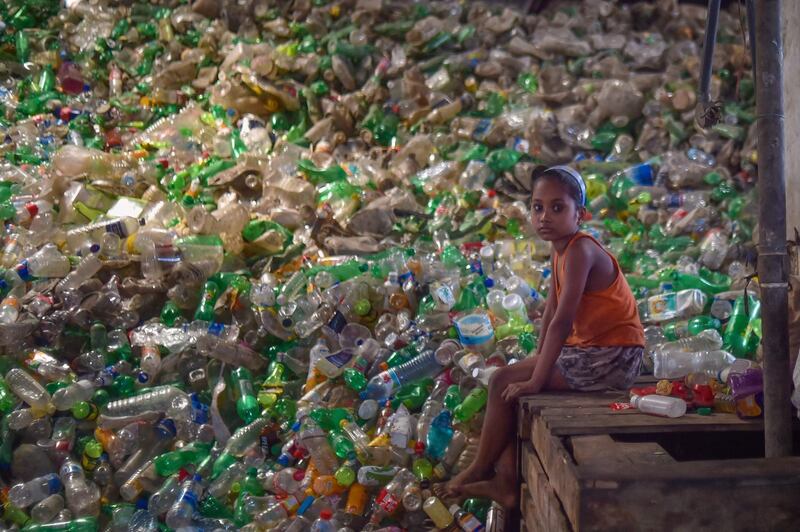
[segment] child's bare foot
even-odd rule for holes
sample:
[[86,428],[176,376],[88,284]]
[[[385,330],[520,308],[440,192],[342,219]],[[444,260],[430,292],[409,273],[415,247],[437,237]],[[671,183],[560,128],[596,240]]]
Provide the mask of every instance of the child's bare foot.
[[460,487],[459,496],[463,498],[477,497],[482,498],[492,499],[502,506],[504,510],[509,511],[516,509],[519,502],[519,491],[517,486],[513,479],[501,477],[502,476],[498,475],[489,480],[484,480],[466,484]]
[[444,484],[439,484],[439,490],[444,498],[453,499],[460,499],[463,486],[488,478],[493,473],[473,466],[473,465],[464,470]]

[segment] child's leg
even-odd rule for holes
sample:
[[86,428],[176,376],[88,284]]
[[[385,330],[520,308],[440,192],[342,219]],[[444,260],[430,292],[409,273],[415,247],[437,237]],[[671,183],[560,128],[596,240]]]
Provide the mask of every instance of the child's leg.
[[501,505],[504,509],[509,510],[516,508],[519,498],[519,493],[517,479],[517,469],[515,455],[515,443],[512,439],[506,446],[501,454],[496,467],[496,475],[489,480],[483,480],[467,484],[460,488],[460,495],[466,497],[478,497],[492,499]]
[[[495,465],[504,449],[508,446],[516,432],[516,404],[506,402],[501,395],[508,385],[515,382],[522,382],[530,379],[537,361],[537,357],[530,357],[516,364],[501,368],[494,373],[490,379],[488,401],[477,456],[472,465],[460,473],[448,483],[445,490],[449,496],[457,496],[461,486],[492,476]],[[558,370],[554,368],[545,389],[566,389],[566,384]]]

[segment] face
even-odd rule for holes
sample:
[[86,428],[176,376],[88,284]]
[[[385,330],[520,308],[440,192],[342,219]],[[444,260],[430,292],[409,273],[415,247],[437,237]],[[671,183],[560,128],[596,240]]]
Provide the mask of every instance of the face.
[[539,236],[546,241],[553,241],[573,235],[578,229],[579,224],[585,210],[583,207],[578,208],[575,201],[570,195],[568,189],[557,180],[544,177],[537,180],[534,187],[531,206],[532,222]]

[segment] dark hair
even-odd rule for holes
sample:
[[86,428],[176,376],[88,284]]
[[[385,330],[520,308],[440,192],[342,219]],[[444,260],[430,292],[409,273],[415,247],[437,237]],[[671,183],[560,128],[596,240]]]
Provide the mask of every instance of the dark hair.
[[578,185],[573,178],[562,171],[557,169],[553,169],[543,165],[539,165],[532,170],[531,179],[531,202],[533,191],[537,181],[541,179],[551,179],[559,183],[566,188],[568,195],[574,200],[577,210],[584,206],[582,202],[582,193]]

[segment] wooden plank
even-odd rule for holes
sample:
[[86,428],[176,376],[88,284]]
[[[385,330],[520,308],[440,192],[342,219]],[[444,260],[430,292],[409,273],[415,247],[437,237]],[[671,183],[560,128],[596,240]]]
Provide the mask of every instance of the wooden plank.
[[557,495],[570,524],[574,529],[579,529],[580,505],[580,489],[575,465],[573,459],[566,450],[558,437],[551,434],[541,418],[535,418],[533,422],[532,439],[534,449],[540,461],[543,470],[549,480],[549,484]]
[[570,531],[569,524],[558,499],[536,455],[530,442],[526,442],[523,452],[523,460],[522,465],[526,483],[526,490],[529,496],[525,503],[528,507],[525,519],[527,528],[531,530],[535,529],[547,532]]
[[530,435],[532,418],[539,414],[542,409],[555,407],[564,408],[575,408],[606,407],[613,402],[628,400],[625,392],[549,392],[520,398],[518,404],[518,437],[523,440],[528,440]]
[[570,439],[574,460],[578,466],[591,465],[606,465],[610,467],[626,468],[632,465],[643,464],[650,468],[671,464],[676,461],[660,445],[654,442],[629,443],[625,442],[616,442],[607,434],[600,435],[576,436]]
[[735,416],[731,415],[716,414],[712,416],[702,416],[695,414],[688,414],[680,418],[665,418],[643,414],[610,413],[581,416],[550,416],[538,418],[543,420],[554,435],[567,435],[617,433],[687,432],[708,431],[744,430],[763,431],[763,421],[741,420]]
[[603,465],[578,467],[581,484],[580,530],[586,530],[720,530],[746,531],[755,530],[800,530],[800,507],[797,503],[797,495],[800,491],[800,456],[787,458],[684,462],[676,462],[667,467],[656,468],[640,464],[625,468],[616,468]]

